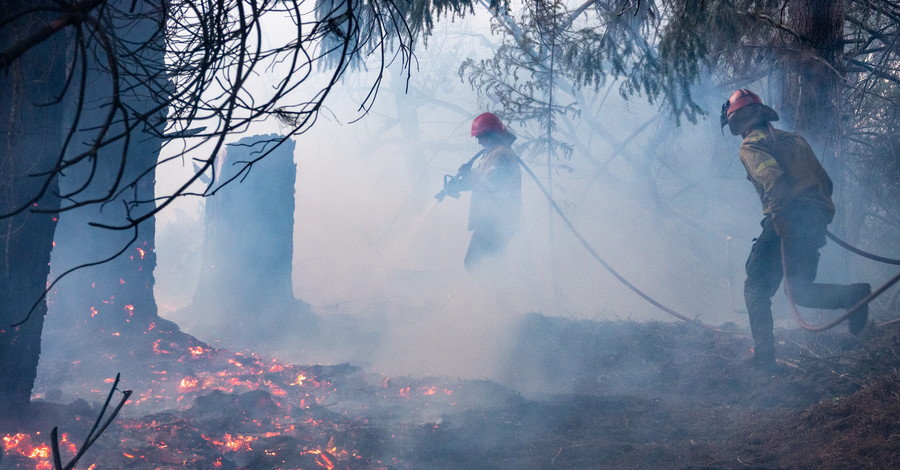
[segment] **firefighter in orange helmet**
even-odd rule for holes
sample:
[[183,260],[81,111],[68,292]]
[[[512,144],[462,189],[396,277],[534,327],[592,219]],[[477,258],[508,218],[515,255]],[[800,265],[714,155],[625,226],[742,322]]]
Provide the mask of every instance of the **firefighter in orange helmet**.
[[510,240],[518,227],[521,210],[521,177],[517,154],[510,148],[516,137],[510,133],[497,116],[491,113],[483,113],[474,119],[471,126],[471,136],[475,137],[484,150],[479,160],[474,163],[467,179],[472,192],[471,198],[468,228],[472,233],[464,262],[466,269],[471,271],[487,259],[503,254]]
[[[739,152],[748,178],[758,192],[763,208],[762,232],[754,242],[747,260],[744,293],[752,335],[755,343],[753,363],[767,370],[775,367],[775,357],[771,298],[780,287],[785,267],[793,300],[800,305],[813,308],[834,309],[852,307],[871,292],[870,285],[864,283],[848,285],[815,283],[820,249],[826,242],[826,229],[836,211],[832,199],[832,182],[805,139],[797,134],[775,129],[770,123],[779,119],[778,114],[750,90],[741,89],[734,92],[722,107],[720,122],[723,128],[726,124],[732,134],[744,137]],[[867,307],[863,306],[848,319],[849,330],[858,335],[866,326],[868,319]]]

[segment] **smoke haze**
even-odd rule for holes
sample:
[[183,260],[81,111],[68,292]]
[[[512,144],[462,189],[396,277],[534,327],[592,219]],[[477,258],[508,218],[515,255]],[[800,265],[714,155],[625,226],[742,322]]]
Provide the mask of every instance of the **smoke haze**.
[[[438,27],[427,49],[417,51],[418,63],[406,90],[405,76],[390,68],[375,106],[365,118],[355,123],[357,100],[366,94],[365,79],[348,79],[335,93],[338,98],[311,131],[296,138],[297,177],[293,273],[294,294],[326,322],[319,335],[328,336],[327,347],[306,347],[301,340],[279,345],[277,353],[288,360],[328,363],[350,362],[384,374],[434,374],[499,380],[519,319],[532,312],[575,319],[658,321],[676,320],[638,297],[604,269],[551,210],[547,200],[528,175],[523,171],[523,224],[500,267],[480,277],[466,274],[462,262],[468,242],[468,194],[438,203],[432,198],[441,188],[442,180],[481,148],[468,134],[470,119],[484,111],[502,112],[482,104],[456,73],[461,60],[482,57],[489,52],[484,17]],[[742,297],[743,265],[760,217],[759,203],[736,158],[738,138],[721,134],[715,118],[676,127],[664,117],[653,121],[622,149],[596,137],[587,138],[589,158],[579,152],[553,171],[553,195],[585,238],[604,259],[640,289],[675,310],[708,323],[734,322],[746,328]],[[157,297],[161,314],[204,341],[204,326],[216,321],[215,311],[182,318],[178,310],[188,304],[201,269],[194,264],[202,238],[203,203],[194,200],[182,202],[158,217]],[[625,104],[613,91],[600,111],[601,125],[620,141],[660,113],[639,98]],[[546,186],[547,182],[546,152],[520,154]],[[590,125],[571,117],[571,128],[590,136]],[[278,132],[277,124],[265,123],[250,133]],[[705,109],[715,113],[721,98],[712,93]],[[663,175],[654,188],[645,178]],[[508,123],[513,133],[525,133],[516,123]],[[605,162],[602,172],[591,160]],[[648,164],[645,175],[635,169]]]

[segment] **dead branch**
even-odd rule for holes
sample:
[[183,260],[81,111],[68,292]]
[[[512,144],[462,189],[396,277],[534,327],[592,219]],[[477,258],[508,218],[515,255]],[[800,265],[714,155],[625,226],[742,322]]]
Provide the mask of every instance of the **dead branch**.
[[51,441],[54,464],[56,470],[69,470],[74,469],[78,461],[84,454],[97,440],[109,426],[118,414],[133,392],[129,390],[120,391],[123,395],[118,404],[112,411],[106,420],[101,426],[101,424],[120,380],[120,374],[117,373],[108,395],[93,426],[85,439],[84,443],[69,463],[63,466],[61,460],[58,435],[58,428],[55,426],[51,432]]

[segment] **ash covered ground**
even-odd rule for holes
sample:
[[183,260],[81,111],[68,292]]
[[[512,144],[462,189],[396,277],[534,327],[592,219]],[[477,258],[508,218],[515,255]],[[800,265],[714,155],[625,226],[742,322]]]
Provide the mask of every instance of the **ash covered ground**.
[[[532,314],[521,319],[517,345],[509,354],[505,383],[440,377],[387,377],[352,365],[299,365],[214,349],[181,332],[158,329],[141,339],[147,352],[118,353],[124,344],[95,344],[111,370],[123,371],[122,388],[135,390],[128,405],[79,462],[79,468],[192,469],[726,469],[898,469],[900,461],[900,324],[886,324],[855,338],[840,327],[818,335],[799,330],[779,331],[781,369],[775,374],[757,371],[746,364],[752,343],[745,334],[716,332],[685,323],[573,320]],[[1,468],[50,468],[47,456],[34,455],[55,425],[67,436],[62,446],[65,461],[80,444],[100,410],[100,402],[80,399],[64,404],[67,388],[90,387],[105,393],[102,375],[91,375],[82,362],[58,361],[43,375],[35,420],[6,446]]]

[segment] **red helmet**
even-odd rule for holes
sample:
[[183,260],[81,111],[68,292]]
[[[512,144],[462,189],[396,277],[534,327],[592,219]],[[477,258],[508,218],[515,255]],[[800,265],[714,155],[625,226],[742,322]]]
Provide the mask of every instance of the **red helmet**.
[[756,94],[746,89],[739,89],[732,94],[727,103],[728,107],[725,111],[726,118],[729,118],[735,111],[751,104],[762,104],[761,98]]
[[[722,105],[720,119],[720,123],[722,127],[729,125],[729,121],[737,111],[751,105],[759,105],[756,110],[757,112],[751,116],[767,121],[775,121],[779,120],[778,114],[771,108],[763,103],[760,97],[747,89],[739,89],[732,93],[731,97]],[[730,126],[730,129],[733,135],[738,135],[738,130]]]
[[493,131],[504,132],[506,129],[499,118],[495,115],[491,113],[483,113],[475,118],[472,123],[471,130],[471,136],[476,137],[488,131]]

